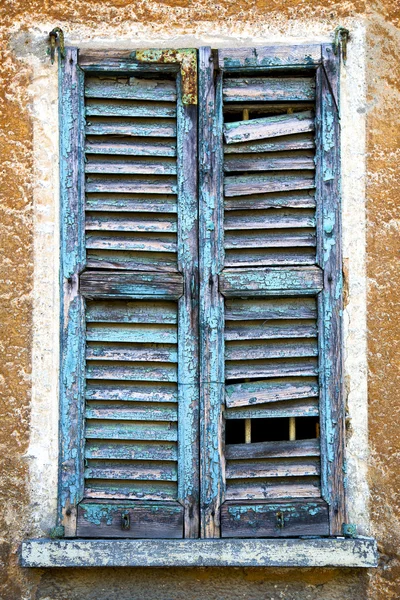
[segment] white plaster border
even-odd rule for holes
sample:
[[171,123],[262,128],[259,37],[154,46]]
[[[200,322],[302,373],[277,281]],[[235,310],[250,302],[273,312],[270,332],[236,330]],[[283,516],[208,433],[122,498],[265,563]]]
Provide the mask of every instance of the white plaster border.
[[[48,535],[49,529],[55,524],[57,497],[58,441],[59,312],[59,221],[57,68],[45,55],[46,37],[54,25],[45,23],[36,25],[22,51],[16,42],[16,52],[32,70],[31,94],[31,111],[34,133],[34,260],[32,390],[30,444],[26,458],[30,462],[31,534],[38,536]],[[352,19],[344,23],[351,31],[347,65],[342,69],[341,82],[343,253],[348,293],[347,304],[344,310],[345,373],[349,430],[346,450],[349,521],[358,525],[359,534],[368,535],[369,529],[367,466],[368,462],[366,307],[366,214],[365,210],[366,140],[365,28],[363,22]],[[165,31],[125,23],[117,30],[104,25],[102,30],[83,27],[66,27],[67,43],[84,48],[136,48],[149,46],[192,47],[207,45],[214,47],[234,47],[255,45],[317,43],[331,40],[329,24],[302,20],[277,23],[245,23],[232,28],[203,23],[194,27],[190,35],[179,30]]]

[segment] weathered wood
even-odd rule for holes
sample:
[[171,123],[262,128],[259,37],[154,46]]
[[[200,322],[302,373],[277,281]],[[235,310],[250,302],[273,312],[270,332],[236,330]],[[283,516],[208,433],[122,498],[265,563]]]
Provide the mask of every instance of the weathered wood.
[[311,189],[315,188],[314,175],[312,171],[305,171],[297,173],[295,172],[263,175],[259,174],[245,175],[237,175],[225,177],[224,182],[224,193],[226,197],[260,194],[276,192],[286,192],[305,189]]
[[252,443],[251,446],[244,444],[234,444],[226,445],[225,450],[225,455],[227,460],[267,459],[278,458],[305,457],[320,457],[320,444],[318,439],[310,439],[308,440],[297,440],[296,442],[288,441],[280,441]]
[[99,192],[106,193],[141,194],[177,194],[177,187],[175,177],[169,176],[160,177],[149,175],[147,177],[133,176],[124,176],[114,177],[98,175],[96,176],[87,177],[86,182],[86,189],[87,193],[95,193]]
[[143,403],[138,402],[133,403],[98,401],[89,401],[86,406],[85,414],[86,418],[91,419],[129,420],[136,421],[177,421],[177,408],[169,403],[163,404]]
[[293,477],[289,479],[285,478],[279,478],[252,480],[254,479],[230,480],[227,481],[225,498],[228,500],[261,500],[287,498],[319,498],[321,495],[319,477]]
[[58,523],[64,525],[66,535],[72,536],[76,535],[76,506],[83,494],[83,450],[84,330],[84,305],[78,289],[79,275],[84,266],[85,255],[82,231],[84,178],[83,157],[84,100],[83,95],[83,73],[77,68],[78,50],[74,48],[67,48],[65,60],[59,60],[60,162],[61,237],[60,242],[61,254],[60,258],[61,280],[60,306],[61,326],[60,336],[61,346],[60,369],[60,425]]
[[160,344],[156,343],[144,344],[131,344],[89,343],[86,348],[86,360],[111,360],[134,361],[145,361],[170,362],[177,363],[177,351],[175,346],[171,344]]
[[172,273],[177,272],[176,254],[171,253],[167,254],[166,253],[144,252],[140,251],[136,252],[125,251],[112,251],[92,250],[88,249],[87,256],[87,264],[88,268],[99,269],[130,270]]
[[279,538],[303,535],[324,536],[329,535],[329,527],[328,508],[325,501],[318,500],[312,501],[277,502],[261,503],[237,503],[227,502],[222,505],[221,516],[221,537],[275,537]]
[[176,141],[172,139],[140,138],[136,138],[101,136],[87,136],[86,140],[85,149],[86,154],[97,155],[102,154],[127,156],[125,155],[144,156],[176,156]]
[[175,385],[163,382],[152,383],[140,382],[131,383],[129,382],[106,382],[95,381],[86,383],[85,396],[87,400],[114,400],[140,402],[177,402],[177,391]]
[[92,116],[86,123],[85,132],[87,136],[110,136],[155,137],[174,138],[176,135],[176,125],[175,120],[171,119],[132,118],[118,118],[98,117]]
[[211,48],[199,48],[199,166],[199,201],[200,211],[199,215],[200,301],[200,397],[202,402],[201,409],[200,438],[203,451],[200,464],[201,480],[201,536],[208,538],[219,537],[220,511],[224,484],[223,479],[223,443],[222,420],[224,368],[223,311],[223,300],[219,292],[218,275],[223,266],[222,163],[222,76],[214,71]]
[[306,399],[283,401],[259,405],[242,407],[225,410],[224,415],[225,419],[254,419],[303,417],[319,417],[318,397]]
[[223,98],[224,102],[247,102],[252,101],[256,102],[293,101],[302,101],[313,100],[315,96],[315,79],[308,77],[257,77],[235,78],[225,78],[223,88]]
[[284,567],[376,567],[378,563],[378,554],[376,541],[371,538],[348,539],[338,538],[318,539],[280,539],[190,540],[52,540],[45,539],[24,541],[22,545],[21,556],[22,567],[69,567],[172,566],[234,566],[263,567],[267,566]]
[[267,379],[281,377],[312,377],[318,374],[318,366],[317,359],[313,357],[303,357],[301,358],[270,359],[245,362],[246,361],[226,361],[225,370],[227,379],[247,379],[251,380],[256,379]]
[[177,481],[177,466],[175,462],[170,462],[162,461],[158,462],[154,461],[149,463],[145,462],[124,460],[120,461],[116,460],[107,461],[103,460],[89,460],[85,469],[85,479],[92,479],[132,480],[139,481]]
[[220,69],[227,71],[231,70],[260,69],[265,70],[269,68],[296,67],[312,67],[321,63],[321,47],[318,43],[314,45],[283,45],[249,48],[224,48],[218,50],[218,62]]
[[169,253],[176,253],[177,245],[175,236],[171,235],[158,234],[157,236],[146,235],[132,235],[130,232],[128,235],[119,233],[110,235],[108,232],[101,234],[95,233],[90,233],[86,235],[86,246],[88,249],[111,250],[135,250],[140,252]]
[[236,154],[266,152],[275,152],[282,151],[315,149],[315,141],[313,133],[302,133],[293,135],[281,136],[272,138],[232,144],[224,144],[224,155]]
[[312,246],[305,248],[301,247],[285,248],[286,244],[282,244],[283,247],[251,249],[227,249],[225,255],[225,267],[264,267],[271,266],[273,267],[295,265],[311,265],[315,264],[315,250]]
[[293,399],[318,397],[318,384],[316,380],[295,380],[260,381],[226,385],[226,394],[225,401],[228,408],[261,404]]
[[240,269],[226,269],[221,273],[220,280],[220,290],[223,295],[227,297],[250,297],[274,295],[297,295],[301,293],[305,295],[316,295],[322,288],[322,271],[317,267],[286,267],[284,268]]
[[315,126],[314,121],[314,116],[312,111],[301,112],[274,116],[228,123],[224,125],[224,139],[227,144],[246,142],[254,140],[297,134],[313,131]]
[[[88,538],[94,537],[115,538],[183,538],[183,508],[176,502],[165,503],[158,503],[155,507],[153,503],[137,502],[122,503],[117,501],[102,502],[86,501],[78,507],[78,536]],[[122,515],[129,515],[129,529],[122,529]]]
[[167,175],[176,174],[176,161],[172,158],[164,158],[134,157],[109,157],[101,158],[88,155],[85,165],[85,172],[91,174],[99,173],[104,174],[142,174]]
[[250,320],[254,319],[263,320],[290,319],[315,319],[317,316],[317,307],[315,298],[303,297],[305,298],[274,298],[245,300],[232,298],[228,298],[225,303],[225,317],[226,321],[241,321],[246,319]]
[[178,266],[183,274],[184,286],[184,295],[179,299],[178,322],[178,434],[179,438],[178,451],[178,497],[184,508],[184,537],[189,538],[199,537],[199,497],[200,493],[199,472],[199,345],[198,334],[199,312],[198,281],[198,212],[197,151],[197,105],[182,102],[186,101],[181,70],[177,78],[178,97],[177,110],[177,127],[178,213]]
[[147,79],[137,77],[121,78],[105,77],[96,77],[90,76],[86,78],[85,87],[85,97],[90,98],[121,99],[175,102],[177,97],[175,82],[171,80]]
[[[232,341],[255,340],[263,340],[285,338],[294,338],[290,341],[295,343],[296,338],[315,338],[317,335],[317,328],[315,320],[282,320],[266,322],[261,321],[261,317],[253,320],[250,319],[241,321],[235,320],[231,323],[226,317],[225,332],[225,341]],[[235,343],[230,346],[235,347]]]
[[228,197],[224,199],[224,205],[225,211],[238,210],[277,208],[315,208],[315,200],[313,190],[299,190],[295,192],[281,192],[235,197]]
[[85,459],[108,459],[112,460],[121,459],[125,460],[168,461],[177,461],[177,446],[176,442],[154,441],[137,441],[105,440],[87,439],[85,447]]
[[177,344],[177,329],[175,325],[159,324],[143,324],[129,323],[110,325],[112,324],[92,323],[87,323],[86,339],[90,341],[115,342],[158,343],[173,344]]
[[172,118],[176,117],[176,106],[168,102],[140,101],[105,99],[92,99],[88,98],[86,102],[85,113],[87,117],[95,116],[114,117],[125,117],[166,118]]
[[239,230],[264,229],[299,228],[315,228],[315,216],[313,210],[303,209],[269,209],[265,211],[258,210],[256,211],[237,211],[228,213],[225,217],[224,224],[225,231]]
[[288,459],[270,460],[256,460],[251,457],[247,460],[235,461],[228,461],[226,468],[226,479],[251,479],[264,478],[320,476],[319,460],[315,458]]
[[[274,248],[279,249],[287,247],[291,247],[295,248],[302,247],[316,247],[316,236],[315,232],[305,231],[284,231],[277,233],[276,231],[272,232],[258,231],[254,232],[244,229],[237,232],[231,233],[228,231],[225,236],[224,246],[226,250],[231,249],[242,249],[246,248],[254,250],[255,256],[265,248]],[[264,225],[268,225],[272,228],[273,224],[263,222],[260,228]]]
[[[319,322],[321,406],[322,480],[323,495],[330,507],[330,535],[340,535],[341,524],[347,520],[346,511],[344,482],[345,420],[343,380],[342,327],[341,321],[342,305],[341,203],[340,192],[340,137],[338,108],[326,75],[327,69],[332,79],[333,66],[324,69],[320,68],[317,73],[317,82],[318,86],[316,122],[317,146],[317,217],[319,230],[318,261],[324,271],[324,286],[319,298]],[[332,56],[331,60],[336,63],[336,82],[338,85],[338,77],[340,56]]]
[[87,361],[86,374],[87,378],[92,379],[126,380],[149,381],[156,381],[177,382],[178,380],[176,365],[164,363],[138,363],[106,361]]
[[302,151],[284,152],[274,152],[264,153],[261,151],[256,154],[246,154],[242,153],[237,156],[234,154],[227,154],[224,158],[224,172],[245,171],[297,170],[307,169],[305,170],[314,170],[315,167],[313,154]]
[[140,421],[134,422],[124,422],[110,421],[98,419],[88,419],[86,423],[86,430],[85,434],[88,439],[117,440],[135,440],[139,441],[144,440],[177,441],[177,424],[174,422],[144,422]]
[[285,358],[307,356],[318,356],[317,340],[305,340],[307,339],[295,340],[292,339],[288,341],[284,340],[264,341],[253,340],[243,341],[227,342],[225,346],[225,359],[233,361],[238,360],[250,361],[255,360],[277,358]]
[[130,500],[153,500],[157,502],[161,500],[177,500],[177,484],[174,482],[163,482],[125,481],[111,480],[113,481],[90,479],[85,481],[85,498],[102,499],[118,499],[118,498]]
[[133,323],[160,323],[177,324],[177,307],[176,303],[159,301],[155,302],[131,301],[122,300],[109,302],[111,301],[87,301],[85,317],[87,322]]
[[181,274],[173,274],[132,272],[128,273],[98,272],[92,272],[86,271],[80,277],[80,290],[83,296],[90,298],[121,298],[144,299],[163,299],[168,300],[179,299],[183,292],[183,282]]
[[164,195],[130,194],[102,194],[89,193],[86,197],[86,210],[91,211],[120,212],[177,213],[177,207],[176,196],[172,195]]
[[126,74],[127,72],[144,73],[176,73],[179,68],[178,64],[144,64],[136,60],[135,55],[136,51],[111,49],[103,50],[87,49],[81,51],[79,57],[79,65],[81,69],[87,72],[92,72],[99,73],[103,72],[107,75],[114,72]]

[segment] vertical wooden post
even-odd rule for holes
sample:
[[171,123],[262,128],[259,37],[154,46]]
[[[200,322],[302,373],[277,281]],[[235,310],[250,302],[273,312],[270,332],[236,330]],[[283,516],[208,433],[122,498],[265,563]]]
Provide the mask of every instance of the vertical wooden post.
[[290,417],[289,420],[289,440],[291,441],[295,441],[296,439],[296,418],[294,417]]

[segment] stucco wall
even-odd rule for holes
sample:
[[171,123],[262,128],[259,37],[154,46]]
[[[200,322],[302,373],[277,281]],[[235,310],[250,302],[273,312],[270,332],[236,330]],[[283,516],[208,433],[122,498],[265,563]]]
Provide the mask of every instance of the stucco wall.
[[[175,1],[130,3],[125,0],[47,3],[17,0],[3,3],[1,46],[4,58],[0,65],[3,88],[0,103],[2,176],[0,302],[0,332],[1,448],[0,561],[5,562],[1,572],[0,597],[6,599],[141,598],[157,599],[180,598],[315,599],[400,598],[399,561],[396,551],[400,541],[397,455],[400,449],[398,429],[398,347],[400,343],[399,318],[396,314],[398,280],[398,219],[399,141],[400,57],[399,8],[394,1],[366,7],[363,2],[318,3],[291,1],[276,3],[271,0],[247,0],[241,5],[226,1],[220,3]],[[57,290],[53,283],[57,273],[57,255],[47,250],[57,244],[57,96],[55,66],[51,69],[45,56],[45,34],[55,25],[62,26],[70,43],[104,46],[107,39],[124,39],[127,47],[152,44],[156,38],[168,45],[190,45],[197,40],[227,43],[236,38],[245,46],[258,38],[260,44],[289,38],[298,41],[326,39],[339,22],[354,31],[354,53],[350,58],[360,83],[346,82],[357,98],[347,104],[361,116],[344,124],[346,161],[344,167],[345,212],[355,228],[345,230],[345,253],[349,259],[350,302],[347,315],[347,347],[354,345],[354,354],[348,353],[347,372],[361,375],[348,382],[350,412],[358,416],[356,434],[350,435],[348,445],[353,461],[354,517],[377,536],[382,554],[381,567],[372,571],[337,570],[177,569],[21,571],[15,554],[21,539],[49,527],[55,496],[47,491],[55,478],[56,443],[48,443],[47,432],[57,428],[56,368],[57,364]],[[367,473],[366,430],[363,345],[368,342],[369,464]],[[366,198],[367,282],[364,271],[364,198]],[[369,525],[365,506],[366,488],[359,489],[367,478],[371,492]],[[367,289],[367,338],[363,324],[364,295]],[[359,72],[365,62],[367,102]],[[31,467],[34,457],[40,457],[41,473]],[[366,153],[364,149],[364,118],[366,122]],[[37,492],[36,503],[31,501],[33,491]]]

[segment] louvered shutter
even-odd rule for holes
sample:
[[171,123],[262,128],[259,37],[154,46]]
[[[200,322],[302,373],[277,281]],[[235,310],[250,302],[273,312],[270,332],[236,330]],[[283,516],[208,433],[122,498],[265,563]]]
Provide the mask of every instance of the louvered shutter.
[[337,101],[338,62],[330,46],[221,50],[213,56],[209,48],[200,49],[200,162],[207,167],[200,172],[200,264],[201,268],[200,323],[204,338],[201,346],[202,450],[202,495],[203,535],[207,537],[271,537],[339,534],[344,517],[343,498],[343,414],[341,382],[341,346],[340,323],[341,298],[338,106]]
[[97,53],[79,56],[75,49],[69,49],[62,65],[62,160],[64,324],[63,339],[62,412],[73,425],[72,435],[62,437],[61,510],[67,534],[88,537],[192,537],[198,535],[198,452],[197,259],[197,121],[196,106],[183,105],[179,65],[145,65],[129,53]]

